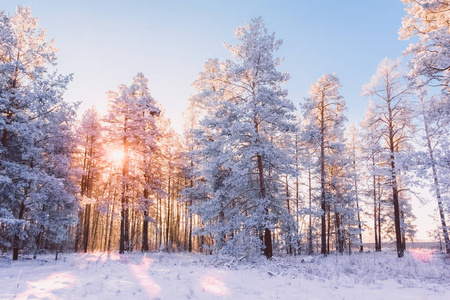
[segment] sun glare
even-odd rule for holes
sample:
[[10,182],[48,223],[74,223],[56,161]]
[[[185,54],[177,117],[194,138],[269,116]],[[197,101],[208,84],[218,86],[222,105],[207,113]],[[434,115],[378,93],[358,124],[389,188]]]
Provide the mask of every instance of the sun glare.
[[124,154],[125,153],[121,150],[117,149],[111,151],[110,156],[111,160],[115,163],[119,163],[123,160]]

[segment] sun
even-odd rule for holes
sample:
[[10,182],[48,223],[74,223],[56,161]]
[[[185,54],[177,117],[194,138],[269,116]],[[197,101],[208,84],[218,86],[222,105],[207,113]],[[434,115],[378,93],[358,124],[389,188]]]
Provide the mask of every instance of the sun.
[[118,149],[115,149],[110,152],[110,156],[111,160],[115,163],[121,163],[124,157],[124,153],[123,151]]

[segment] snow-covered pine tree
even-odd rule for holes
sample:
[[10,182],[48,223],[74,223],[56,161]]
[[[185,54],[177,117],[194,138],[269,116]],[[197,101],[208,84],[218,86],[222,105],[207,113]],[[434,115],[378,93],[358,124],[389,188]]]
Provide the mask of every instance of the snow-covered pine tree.
[[19,249],[42,248],[57,250],[61,247],[61,242],[65,237],[67,228],[76,218],[70,217],[77,204],[74,197],[74,187],[69,179],[70,174],[71,154],[74,146],[71,128],[76,109],[63,101],[62,96],[71,77],[48,72],[48,66],[56,64],[56,49],[52,42],[46,43],[45,29],[38,29],[38,18],[32,18],[29,7],[18,7],[14,15],[10,16],[0,12],[0,170],[0,212],[2,244],[4,248],[13,250],[13,259],[18,259]]
[[[184,168],[184,158],[181,143],[181,139],[171,126],[170,120],[164,116],[164,112],[162,111],[157,121],[157,126],[160,136],[158,140],[157,151],[153,156],[151,166],[153,167],[148,171],[161,174],[154,179],[158,179],[158,184],[154,185],[153,191],[156,192],[158,186],[160,189],[158,195],[160,211],[158,215],[160,221],[157,225],[158,231],[160,236],[158,248],[164,243],[164,248],[168,251],[172,250],[174,239],[174,234],[180,228],[175,228],[176,218],[175,213],[177,213],[180,187],[179,179],[184,175],[182,171]],[[165,203],[162,200],[164,197]]]
[[385,159],[388,163],[389,175],[387,181],[392,190],[392,200],[394,211],[394,220],[397,251],[398,257],[403,257],[404,253],[404,243],[402,243],[401,214],[399,195],[398,178],[400,171],[396,163],[399,158],[399,153],[406,149],[408,140],[414,128],[412,121],[412,116],[413,108],[409,99],[409,90],[405,80],[404,76],[400,70],[400,60],[393,61],[386,58],[379,65],[376,72],[372,77],[371,82],[363,87],[362,95],[367,96],[372,96],[375,103],[376,121],[381,124],[380,137],[383,143]]
[[421,85],[426,84],[430,86],[436,86],[441,87],[443,93],[450,95],[450,62],[448,58],[450,51],[450,0],[403,0],[404,3],[408,5],[406,9],[407,14],[403,19],[402,26],[399,31],[400,39],[408,39],[414,36],[418,36],[419,40],[416,44],[412,44],[405,50],[404,55],[413,55],[410,62],[411,70],[409,75],[416,85]]
[[204,225],[203,231],[211,234],[215,240],[215,246],[220,252],[239,254],[259,252],[262,247],[267,259],[273,256],[272,241],[273,231],[280,226],[280,222],[293,222],[284,205],[282,180],[286,174],[295,175],[294,160],[275,144],[271,140],[287,132],[293,131],[294,109],[292,102],[286,99],[287,93],[280,85],[288,80],[289,75],[276,70],[281,60],[272,56],[281,44],[281,40],[275,40],[274,34],[268,34],[262,19],[258,18],[235,30],[235,35],[239,42],[236,46],[226,45],[235,58],[221,63],[216,60],[209,60],[205,65],[205,70],[194,84],[207,112],[194,133],[196,148],[191,153],[194,162],[195,174],[194,186],[185,192],[189,195],[196,194],[198,200],[194,207],[194,211],[201,215]]
[[[183,145],[187,154],[191,153],[193,150],[197,150],[194,134],[194,130],[199,128],[199,121],[203,118],[202,114],[206,113],[206,107],[203,102],[203,94],[200,93],[192,96],[188,99],[187,109],[183,112],[184,122],[184,131],[183,133],[184,141]],[[188,219],[186,225],[187,250],[192,253],[193,247],[193,233],[194,225],[193,223],[195,219],[191,207],[193,203],[196,199],[201,201],[201,198],[197,192],[190,193],[188,189],[182,190],[182,198],[188,208],[187,215]],[[187,155],[186,160],[187,158],[185,169],[185,175],[188,180],[188,185],[190,188],[194,187],[194,182],[195,178],[194,171],[195,170],[193,158]],[[197,86],[197,90],[201,90],[201,88]]]
[[381,130],[382,129],[375,110],[375,103],[371,100],[366,110],[365,118],[360,124],[360,135],[362,159],[365,163],[365,176],[367,179],[368,184],[366,190],[366,195],[370,200],[368,201],[373,208],[373,212],[371,215],[373,218],[373,233],[375,245],[375,251],[381,251],[381,235],[382,219],[381,215],[382,207],[382,185],[385,175],[381,167],[385,163],[382,159],[382,148],[381,141],[382,137]]
[[[157,183],[156,174],[151,174],[148,168],[151,163],[152,156],[156,154],[157,142],[159,132],[156,126],[156,119],[160,112],[156,102],[150,94],[148,87],[148,81],[143,74],[139,73],[133,79],[132,86],[120,85],[117,92],[108,92],[109,103],[107,116],[105,118],[107,125],[107,137],[111,148],[123,152],[123,157],[121,161],[122,176],[121,199],[120,253],[131,250],[130,237],[130,210],[143,212],[143,226],[148,226],[148,207],[152,202],[148,195],[155,193],[162,193],[161,186]],[[146,250],[146,241],[143,241],[144,250]]]
[[347,133],[347,149],[350,161],[351,161],[351,171],[353,187],[353,198],[355,202],[356,206],[357,214],[357,219],[359,235],[359,251],[363,253],[362,228],[361,213],[362,209],[360,209],[360,195],[361,191],[360,184],[361,157],[360,138],[359,140],[360,135],[353,123],[348,129]]
[[[340,170],[346,162],[341,159],[345,148],[344,139],[344,123],[346,119],[344,115],[345,107],[345,103],[343,97],[339,94],[340,83],[337,75],[325,74],[317,82],[312,84],[309,97],[303,105],[304,117],[309,125],[305,137],[314,148],[315,146],[319,163],[320,177],[320,195],[321,221],[321,253],[325,255],[329,254],[329,246],[331,207],[333,195],[331,191],[331,186],[332,182],[336,183],[340,174],[336,173],[333,174],[333,166]],[[335,194],[339,197],[344,196]]]
[[81,169],[80,188],[81,207],[78,214],[79,218],[76,231],[75,246],[75,252],[80,248],[86,253],[90,239],[90,233],[92,204],[95,204],[100,195],[98,190],[101,184],[101,172],[104,167],[105,162],[103,142],[103,133],[104,129],[101,123],[101,117],[93,106],[92,108],[85,111],[82,117],[81,122],[76,132],[78,140],[77,158],[76,165]]
[[446,98],[440,95],[429,95],[426,89],[422,88],[418,90],[418,96],[420,101],[418,109],[418,113],[421,117],[423,133],[422,136],[424,142],[422,146],[425,146],[426,151],[420,151],[418,157],[427,157],[424,159],[420,159],[420,163],[417,164],[418,168],[418,176],[427,179],[431,182],[431,190],[435,195],[438,206],[438,210],[446,254],[450,254],[450,242],[446,217],[448,204],[446,200],[448,196],[447,188],[445,187],[448,180],[446,175],[449,171],[448,164],[449,159],[445,154],[445,149],[448,149],[449,137],[449,115],[447,110],[448,104]]

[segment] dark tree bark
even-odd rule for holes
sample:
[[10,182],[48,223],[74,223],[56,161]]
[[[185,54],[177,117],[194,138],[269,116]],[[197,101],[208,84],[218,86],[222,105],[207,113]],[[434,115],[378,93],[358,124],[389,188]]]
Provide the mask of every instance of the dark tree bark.
[[[259,181],[261,197],[264,199],[266,198],[266,191],[264,179],[263,167],[262,158],[260,154],[256,154],[257,160],[257,162],[259,178]],[[266,228],[264,228],[264,239],[263,237],[264,243],[264,254],[269,260],[273,255],[272,240],[271,233],[270,229]],[[266,212],[268,215],[268,208],[266,208]]]
[[[374,231],[375,247],[375,251],[377,251],[378,252],[380,247],[378,243],[378,228],[377,209],[378,200],[377,194],[376,187],[377,189],[376,182],[376,176],[374,173],[372,176],[373,189],[372,193],[373,195],[373,207],[374,227]],[[373,155],[372,160],[372,169],[374,172],[375,168],[375,158]]]
[[381,252],[382,248],[381,241],[381,185],[379,181],[378,184],[378,221],[378,246],[380,248],[376,251]]
[[[120,236],[120,246],[119,253],[122,254],[129,250],[129,217],[128,198],[127,194],[128,186],[126,179],[128,175],[128,145],[127,136],[123,137],[123,142],[124,158],[122,168],[122,188],[121,211]],[[124,125],[124,133],[128,132],[127,131],[127,118],[125,118]]]
[[91,204],[87,204],[85,210],[84,225],[83,244],[83,250],[86,254],[88,247],[89,238],[90,230],[90,226],[91,220],[90,222],[91,208]]
[[145,252],[149,251],[148,234],[148,211],[146,210],[144,210],[144,216],[142,232],[142,251]]
[[402,240],[400,216],[399,195],[397,183],[397,177],[395,163],[395,148],[394,125],[391,120],[393,120],[393,114],[390,101],[388,101],[388,110],[389,118],[388,131],[388,136],[390,155],[391,180],[392,192],[394,211],[394,218],[395,232],[396,240],[397,254],[399,258],[404,256],[404,250]]
[[[19,252],[19,242],[20,242],[18,234],[15,234],[14,239],[13,258],[13,260],[18,260]],[[22,220],[24,216],[25,209],[25,205],[23,201],[22,203],[21,201],[19,211],[18,220]]]
[[450,242],[448,230],[446,223],[445,216],[444,208],[441,194],[440,185],[438,178],[436,162],[433,149],[431,142],[430,134],[428,125],[428,121],[424,112],[424,122],[425,134],[427,142],[427,146],[431,163],[431,166],[433,177],[434,188],[438,205],[438,209],[440,217],[442,231],[446,249],[446,253],[450,255]]

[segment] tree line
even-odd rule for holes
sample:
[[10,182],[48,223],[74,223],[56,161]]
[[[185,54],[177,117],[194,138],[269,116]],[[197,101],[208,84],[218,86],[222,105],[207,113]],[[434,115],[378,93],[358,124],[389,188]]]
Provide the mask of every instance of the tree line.
[[308,98],[301,102],[299,112],[283,87],[290,75],[277,70],[282,61],[275,55],[282,43],[265,26],[261,17],[235,29],[236,45],[225,45],[233,58],[223,61],[209,58],[193,84],[196,92],[188,99],[183,134],[175,133],[160,103],[151,96],[148,80],[139,72],[129,86],[124,84],[107,93],[108,107],[105,114],[101,114],[92,106],[77,120],[77,104],[69,104],[62,97],[72,78],[49,71],[56,63],[56,49],[27,7],[19,7],[14,14],[0,13],[0,248],[18,258],[20,251],[37,254],[44,251],[118,251],[189,251],[237,255],[263,254],[269,259],[275,254],[302,254],[363,251],[363,233],[369,235],[377,252],[382,250],[382,242],[395,241],[398,258],[403,256],[407,241],[415,237],[411,204],[417,188],[429,188],[440,219],[435,235],[444,241],[446,254],[450,254],[450,243],[446,224],[449,214],[449,173],[450,70],[448,55],[450,48],[449,1],[405,0],[407,13],[399,33],[402,39],[418,36],[418,41],[403,52],[409,59],[407,66],[399,60],[384,59],[361,93],[368,105],[364,119],[360,124],[347,126],[345,100],[340,93],[341,84],[337,74],[325,74],[311,85]]

